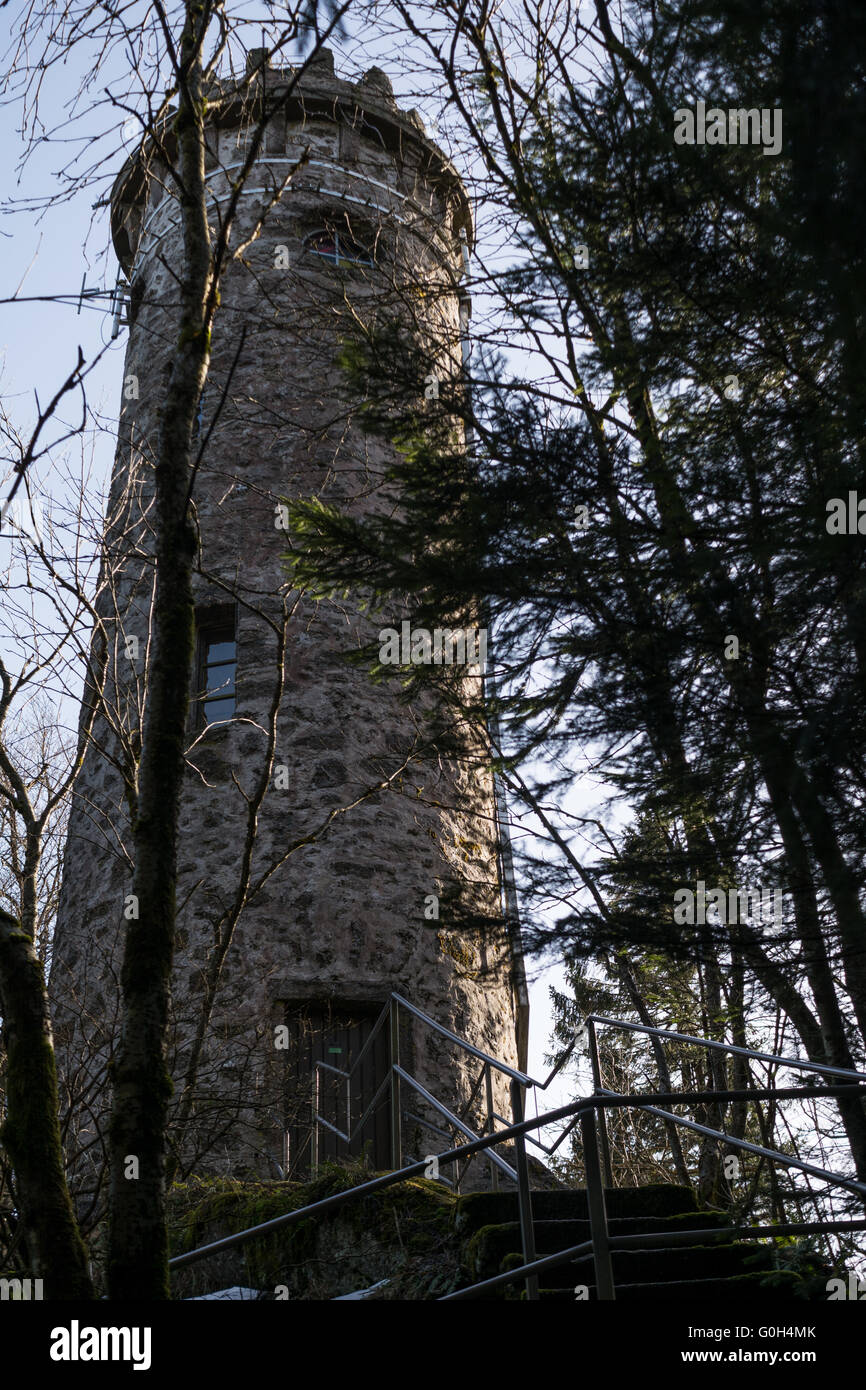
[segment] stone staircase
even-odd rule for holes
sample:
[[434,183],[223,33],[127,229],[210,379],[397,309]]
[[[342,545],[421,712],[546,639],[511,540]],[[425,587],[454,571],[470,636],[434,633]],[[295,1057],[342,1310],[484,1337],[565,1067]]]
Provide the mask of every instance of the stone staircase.
[[[830,1272],[816,1256],[800,1263],[797,1270],[780,1268],[778,1254],[772,1245],[723,1238],[730,1222],[723,1213],[699,1209],[694,1193],[683,1187],[661,1185],[607,1190],[605,1196],[610,1236],[631,1236],[655,1232],[720,1231],[719,1242],[697,1237],[694,1242],[651,1248],[619,1249],[611,1252],[617,1301],[696,1301],[732,1302],[804,1299],[826,1300],[826,1280]],[[461,1243],[461,1265],[468,1284],[482,1281],[523,1264],[516,1192],[484,1193],[471,1193],[458,1199],[454,1226]],[[591,1239],[585,1190],[533,1192],[532,1200],[537,1253],[539,1258]],[[568,1261],[540,1274],[540,1298],[545,1301],[597,1300],[592,1260]],[[525,1298],[521,1280],[514,1284],[486,1293],[486,1298]]]

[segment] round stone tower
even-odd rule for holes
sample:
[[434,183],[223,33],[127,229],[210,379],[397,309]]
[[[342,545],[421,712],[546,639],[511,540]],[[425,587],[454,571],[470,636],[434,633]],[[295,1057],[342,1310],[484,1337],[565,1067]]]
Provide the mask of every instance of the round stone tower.
[[[379,629],[347,601],[316,601],[292,589],[284,565],[286,499],[315,496],[356,514],[395,502],[383,484],[388,448],[362,432],[339,354],[353,322],[399,307],[427,323],[444,371],[459,361],[465,298],[460,283],[472,229],[467,192],[415,112],[399,111],[386,76],[374,67],[358,84],[338,80],[326,52],[303,74],[268,66],[265,52],[254,52],[244,82],[215,85],[209,96],[207,179],[214,240],[257,121],[267,117],[264,141],[239,199],[198,422],[200,457],[193,494],[201,551],[196,583],[197,656],[183,809],[172,1040],[175,1170],[305,1176],[310,1167],[314,1061],[343,1067],[357,1055],[394,990],[472,1044],[515,1066],[523,1059],[527,1011],[518,945],[506,926],[500,826],[493,777],[476,748],[430,747],[422,714],[344,658]],[[119,1023],[118,988],[124,921],[132,912],[129,816],[141,703],[146,686],[152,591],[152,444],[172,344],[181,233],[169,134],[160,155],[147,146],[128,159],[111,196],[114,244],[130,287],[129,340],[98,606],[108,638],[104,707],[97,716],[71,813],[51,979],[74,1170],[83,1189],[98,1177],[108,1103],[106,1075]],[[406,1011],[398,1031],[402,1066],[447,1107],[481,1128],[485,1086],[476,1087],[480,1064]],[[421,1119],[444,1125],[420,1095],[403,1087],[404,1153],[417,1156],[446,1146]],[[350,1090],[355,1124],[388,1071],[388,1027],[371,1043]],[[389,1164],[392,1116],[386,1088],[355,1141],[379,1167]],[[318,1108],[339,1128],[346,1123],[346,1086],[321,1071]],[[452,895],[491,924],[483,933],[461,930],[449,905]],[[348,1152],[322,1126],[319,1157]],[[477,647],[466,651],[466,679],[481,680]],[[495,1079],[493,1106],[508,1115],[507,1089]]]

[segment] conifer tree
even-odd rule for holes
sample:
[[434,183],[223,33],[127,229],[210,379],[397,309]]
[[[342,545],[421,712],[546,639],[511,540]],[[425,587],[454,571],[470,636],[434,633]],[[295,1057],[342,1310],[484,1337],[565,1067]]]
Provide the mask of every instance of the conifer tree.
[[[360,523],[318,503],[295,506],[292,563],[299,584],[364,591],[373,605],[400,602],[426,627],[485,603],[494,657],[484,689],[468,689],[447,669],[413,665],[396,673],[410,690],[430,685],[441,721],[484,729],[513,801],[559,853],[520,853],[525,904],[562,903],[553,935],[577,953],[648,946],[701,970],[708,989],[707,1032],[728,1038],[720,975],[734,964],[793,1025],[808,1058],[850,1068],[862,1062],[866,1037],[866,919],[864,913],[863,539],[849,494],[863,494],[863,272],[857,225],[866,24],[833,5],[674,3],[614,11],[597,0],[594,23],[573,33],[553,9],[511,29],[484,4],[458,11],[447,43],[406,7],[402,18],[426,44],[462,126],[466,151],[488,169],[481,206],[510,244],[510,269],[478,247],[475,288],[486,313],[462,379],[444,380],[434,401],[423,390],[430,359],[421,315],[414,336],[383,322],[365,325],[345,351],[348,371],[364,375],[369,429],[399,446],[393,480],[403,507]],[[596,853],[574,853],[576,823],[561,798],[588,765],[629,809],[632,829],[597,836]],[[703,882],[726,892],[757,884],[783,893],[783,910],[769,921],[747,910],[678,926],[671,910],[677,888]],[[736,142],[677,143],[678,114],[699,104]],[[859,1176],[866,1176],[866,1120],[860,1098],[840,1100],[839,1112]],[[529,917],[529,948],[550,943],[550,922]],[[609,911],[625,869],[632,885],[627,911]],[[634,835],[639,823],[665,828],[661,836]],[[360,654],[384,678],[374,650]],[[501,354],[503,337],[522,353]]]

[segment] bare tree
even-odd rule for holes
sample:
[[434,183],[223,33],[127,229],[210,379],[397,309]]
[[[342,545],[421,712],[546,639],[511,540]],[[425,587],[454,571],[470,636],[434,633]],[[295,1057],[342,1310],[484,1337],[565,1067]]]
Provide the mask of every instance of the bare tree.
[[[197,449],[195,427],[234,214],[264,134],[263,117],[215,239],[208,223],[203,170],[205,169],[205,103],[220,58],[237,42],[247,22],[230,22],[221,4],[158,6],[139,28],[136,16],[109,11],[82,28],[72,8],[49,17],[25,6],[30,45],[44,32],[44,53],[38,65],[23,44],[11,55],[12,86],[24,95],[25,119],[34,149],[46,138],[39,121],[42,75],[74,52],[84,62],[77,110],[82,110],[109,55],[128,54],[136,114],[151,158],[159,158],[178,191],[183,222],[184,263],[176,268],[177,292],[168,333],[173,344],[153,464],[154,487],[151,651],[139,746],[135,729],[122,727],[124,752],[130,755],[122,771],[133,814],[134,892],[142,914],[128,928],[121,980],[123,993],[123,1033],[119,1053],[113,1059],[111,1231],[108,1257],[111,1296],[123,1298],[168,1296],[165,1202],[165,1138],[171,1084],[166,1061],[169,983],[175,941],[178,815],[185,768],[186,723],[192,675],[193,571],[197,544],[191,508]],[[53,1086],[49,1023],[39,962],[33,957],[32,931],[28,947],[5,917],[8,987],[3,991],[9,1041],[7,1138],[20,1186],[44,1158],[44,1143],[55,1143],[57,1114],[47,1104]],[[41,1029],[45,1123],[54,1114],[52,1135],[30,1134],[18,1113],[25,1091],[25,1050]],[[311,39],[314,53],[328,33],[339,27],[347,4],[332,10],[321,24],[315,6],[305,4],[289,12],[271,49],[278,52],[299,37]],[[25,910],[32,920],[39,837],[43,822],[30,806],[11,760],[3,768],[28,829]],[[91,181],[100,166],[74,170],[58,199]],[[126,1155],[135,1152],[141,1164],[141,1181],[123,1181]],[[115,112],[130,113],[129,97],[116,98],[109,89],[104,102]],[[59,1210],[38,1214],[39,1203],[26,1205],[30,1222],[55,1221]],[[91,673],[88,697],[95,712],[100,679]],[[47,1258],[44,1250],[35,1257],[40,1272]],[[16,687],[7,679],[3,688],[10,699]],[[98,628],[105,613],[91,611]],[[53,1181],[62,1183],[56,1162]]]
[[[20,504],[15,514],[23,524],[9,531],[9,553],[4,576],[4,652],[0,663],[0,810],[4,856],[3,904],[0,908],[0,991],[5,1047],[5,1118],[1,1136],[14,1172],[15,1199],[30,1268],[54,1298],[86,1297],[92,1291],[85,1250],[78,1230],[66,1182],[57,1099],[57,1082],[45,969],[58,885],[58,850],[66,801],[80,767],[82,746],[60,738],[48,697],[76,687],[78,662],[87,656],[81,617],[87,610],[87,555],[76,556],[77,544],[84,540],[83,526],[74,533],[72,555],[64,554],[59,530],[42,539],[39,512],[33,507],[30,470],[38,456],[36,442],[54,411],[53,402],[24,447],[19,442],[15,484],[9,492],[27,498],[26,519]],[[84,742],[96,707],[89,705],[80,727]],[[66,389],[79,384],[81,362]],[[6,440],[16,441],[8,421],[4,420]],[[98,661],[89,678],[99,685]],[[98,657],[99,642],[90,650]]]

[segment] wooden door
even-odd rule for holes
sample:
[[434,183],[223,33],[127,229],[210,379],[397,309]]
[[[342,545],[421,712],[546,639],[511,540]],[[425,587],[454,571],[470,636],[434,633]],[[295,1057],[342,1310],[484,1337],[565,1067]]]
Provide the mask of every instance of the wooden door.
[[[311,1172],[314,1063],[318,1060],[348,1072],[370,1035],[381,1009],[325,1003],[286,1006],[286,1022],[289,1032],[286,1096],[286,1175],[293,1180],[307,1179]],[[387,1089],[350,1147],[323,1125],[319,1125],[319,1162],[364,1154],[372,1168],[390,1168],[390,1117],[389,1098]],[[388,1028],[383,1026],[351,1080],[351,1126],[356,1126],[388,1070]],[[319,1115],[345,1133],[349,1132],[349,1093],[345,1079],[320,1068]]]

